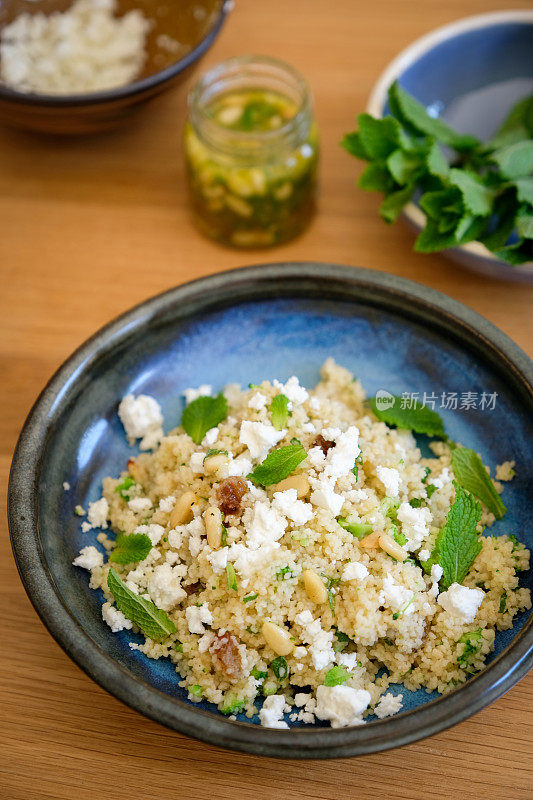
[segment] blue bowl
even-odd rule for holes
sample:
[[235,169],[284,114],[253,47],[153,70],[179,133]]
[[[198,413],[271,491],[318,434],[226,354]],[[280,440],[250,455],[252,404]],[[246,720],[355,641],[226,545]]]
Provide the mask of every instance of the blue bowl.
[[[265,755],[316,758],[356,755],[402,745],[449,727],[493,701],[523,676],[533,660],[533,627],[526,613],[519,615],[513,630],[500,633],[488,668],[445,697],[395,688],[404,695],[404,712],[390,719],[369,721],[365,726],[335,730],[319,725],[276,730],[259,727],[241,716],[236,722],[224,718],[212,705],[189,703],[173,666],[166,660],[153,661],[128,646],[135,636],[126,630],[115,636],[101,620],[101,597],[89,589],[87,573],[71,565],[81,546],[96,543],[96,532],[81,534],[74,508],[99,498],[103,476],[119,474],[131,453],[116,411],[119,400],[128,392],[152,394],[162,403],[167,432],[179,422],[183,406],[181,396],[185,387],[208,383],[219,389],[230,380],[246,384],[276,377],[283,380],[294,374],[311,387],[318,381],[320,364],[330,355],[360,377],[369,395],[382,388],[392,392],[459,392],[497,394],[496,410],[442,411],[448,435],[481,452],[491,468],[509,458],[516,459],[517,478],[505,489],[506,518],[493,527],[493,533],[514,533],[533,547],[533,527],[527,493],[533,462],[533,368],[527,356],[501,332],[477,314],[440,293],[398,277],[367,270],[323,264],[297,263],[259,266],[222,273],[180,287],[144,302],[100,331],[69,358],[40,395],[23,428],[12,465],[9,495],[9,524],[15,556],[24,585],[40,617],[61,646],[97,682],[127,704],[169,727],[215,744]],[[72,486],[68,493],[61,488],[64,480]]]
[[[395,80],[422,103],[432,116],[440,117],[461,132],[473,134],[483,140],[489,139],[496,131],[513,105],[520,99],[533,92],[533,11],[524,10],[484,14],[464,19],[435,30],[417,40],[398,55],[386,68],[373,89],[367,105],[367,111],[378,118],[387,113],[387,91]],[[498,259],[480,243],[473,242],[443,252],[449,257],[472,270],[495,278],[510,281],[533,282],[533,262],[517,266],[507,265]],[[425,215],[415,203],[409,203],[403,214],[416,230],[420,230],[425,225]]]

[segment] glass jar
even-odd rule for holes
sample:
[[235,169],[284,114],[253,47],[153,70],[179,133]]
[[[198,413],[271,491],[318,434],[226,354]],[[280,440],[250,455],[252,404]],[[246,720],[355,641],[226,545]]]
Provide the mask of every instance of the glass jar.
[[184,140],[188,187],[195,221],[202,232],[216,241],[238,247],[265,247],[288,240],[302,231],[312,217],[315,205],[319,148],[317,127],[313,117],[312,100],[305,81],[300,74],[284,62],[266,57],[250,56],[229,59],[206,73],[194,87],[189,97],[189,119],[185,125]]

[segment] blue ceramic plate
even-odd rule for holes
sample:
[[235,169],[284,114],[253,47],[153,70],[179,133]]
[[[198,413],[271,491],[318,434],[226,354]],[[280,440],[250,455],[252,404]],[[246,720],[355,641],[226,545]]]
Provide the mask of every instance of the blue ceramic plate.
[[[489,139],[496,131],[513,105],[533,91],[533,11],[522,10],[484,14],[463,19],[435,30],[417,40],[397,56],[384,71],[373,89],[367,105],[367,111],[378,118],[387,112],[387,90],[395,80],[425,105],[431,115],[442,118],[459,131],[473,134],[484,140]],[[479,243],[473,242],[443,252],[466,267],[494,278],[510,281],[533,282],[533,263],[513,267],[503,263]],[[404,212],[405,217],[418,231],[425,225],[425,216],[417,205],[409,203]]]
[[[404,744],[458,722],[498,697],[523,675],[531,662],[533,633],[524,613],[517,618],[514,630],[497,635],[496,649],[489,668],[444,698],[399,688],[405,699],[403,714],[350,729],[304,726],[285,731],[266,729],[242,719],[232,723],[207,704],[190,704],[171,663],[151,660],[129,648],[132,633],[112,634],[100,617],[101,598],[89,589],[87,573],[71,565],[81,546],[96,543],[96,532],[82,535],[74,507],[99,498],[104,475],[119,474],[131,453],[117,414],[118,401],[128,392],[152,394],[163,404],[166,431],[178,424],[183,407],[182,390],[208,382],[218,389],[229,381],[246,384],[276,377],[283,380],[296,373],[310,387],[318,381],[320,364],[330,355],[360,377],[369,395],[383,388],[397,395],[403,391],[445,395],[495,396],[495,409],[441,410],[450,436],[483,453],[491,467],[511,457],[517,461],[517,479],[504,490],[508,515],[492,529],[497,533],[514,532],[533,546],[533,529],[527,494],[533,461],[532,364],[521,350],[483,318],[441,294],[401,278],[356,268],[299,263],[261,266],[220,274],[174,289],[133,309],[95,335],[64,364],[42,393],[24,426],[13,461],[9,500],[10,529],[15,556],[29,596],[48,629],[70,656],[96,681],[132,707],[177,730],[217,744],[263,754],[294,757],[323,757],[359,754]],[[63,492],[63,481],[71,483],[71,491]]]

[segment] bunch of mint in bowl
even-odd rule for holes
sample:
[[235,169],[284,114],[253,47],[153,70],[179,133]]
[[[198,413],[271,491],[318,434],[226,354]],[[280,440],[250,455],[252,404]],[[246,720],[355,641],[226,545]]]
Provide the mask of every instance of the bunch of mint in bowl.
[[424,253],[444,251],[474,242],[483,247],[486,254],[505,263],[509,269],[533,262],[533,94],[517,102],[494,137],[485,143],[470,134],[458,133],[442,120],[431,116],[423,105],[401,87],[396,80],[388,90],[388,115],[378,119],[366,113],[358,115],[358,130],[345,135],[341,144],[351,155],[368,162],[357,183],[362,189],[381,192],[385,196],[379,211],[386,223],[392,223],[413,200],[425,215],[425,224],[415,241],[415,250]]

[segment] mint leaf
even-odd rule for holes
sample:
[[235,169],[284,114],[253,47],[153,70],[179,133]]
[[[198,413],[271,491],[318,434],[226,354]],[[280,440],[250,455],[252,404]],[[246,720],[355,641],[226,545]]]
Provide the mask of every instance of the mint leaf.
[[324,686],[331,687],[342,684],[352,676],[345,666],[339,665],[331,668],[326,674],[324,681]]
[[494,149],[515,143],[515,142],[533,137],[533,94],[518,102],[513,108],[493,139],[487,143],[486,147],[490,149]]
[[421,135],[430,135],[442,143],[460,151],[473,149],[480,144],[479,140],[468,134],[458,134],[440,119],[431,117],[423,105],[399,86],[396,80],[389,89],[389,102],[394,115],[411,129]]
[[261,464],[260,464],[246,477],[256,484],[264,487],[276,484],[290,475],[306,457],[306,451],[300,443],[295,443],[277,449],[272,451]]
[[398,123],[394,118],[387,116],[380,119],[376,119],[367,113],[361,113],[357,118],[360,142],[367,156],[372,159],[385,159],[401,144],[406,143],[406,139]]
[[494,192],[485,186],[477,176],[472,173],[462,169],[450,168],[448,179],[450,183],[458,188],[462,195],[463,202],[466,209],[474,215],[479,216],[489,216],[492,212],[494,197]]
[[405,187],[388,195],[380,206],[380,214],[387,223],[393,223],[406,205],[410,200],[413,194],[415,187],[412,183]]
[[228,455],[228,451],[226,450],[213,448],[209,448],[204,458],[202,463],[205,463],[206,459],[210,458],[212,456],[220,454],[227,455]]
[[452,468],[456,479],[462,488],[470,492],[485,504],[498,520],[502,518],[507,510],[498,493],[479,456],[472,450],[462,447],[456,447],[452,453]]
[[401,185],[410,184],[415,180],[424,168],[424,161],[423,157],[420,153],[413,151],[405,151],[401,149],[397,149],[388,156],[386,163],[389,171],[396,182]]
[[176,629],[174,624],[165,612],[158,608],[151,602],[137,595],[127,588],[114,569],[111,568],[108,575],[107,584],[118,608],[126,617],[140,628],[146,636],[152,639],[163,639],[174,633]]
[[533,141],[524,140],[516,142],[508,146],[495,151],[490,158],[498,165],[501,174],[504,178],[511,179],[516,179],[528,177],[533,173]]
[[516,188],[517,198],[522,202],[533,205],[533,176],[516,180],[511,185]]
[[364,147],[361,140],[360,134],[356,132],[352,132],[345,135],[339,144],[349,153],[355,157],[361,159],[367,159],[369,156]]
[[374,530],[372,525],[360,523],[351,523],[345,518],[341,516],[336,518],[339,525],[357,539],[362,539]]
[[378,191],[387,194],[394,188],[394,182],[384,164],[379,162],[370,162],[358,179],[357,185],[362,189],[368,191]]
[[443,574],[441,582],[443,588],[447,589],[456,582],[461,584],[482,547],[477,530],[477,526],[481,518],[481,507],[472,495],[468,493],[456,483],[456,493],[455,500],[450,509],[444,526],[437,536],[434,550],[429,561],[423,563],[424,570],[429,572],[433,564],[439,564],[443,569]]
[[516,244],[512,244],[493,251],[496,256],[511,265],[518,265],[532,261],[533,261],[533,242],[530,240],[519,240]]
[[184,409],[181,422],[181,425],[196,444],[200,444],[208,430],[215,427],[226,418],[228,409],[226,398],[221,392],[217,397],[202,396],[193,401]]
[[285,426],[289,416],[288,403],[289,405],[289,398],[282,394],[278,394],[273,399],[269,407],[273,427],[278,431],[282,430]]
[[128,535],[120,534],[116,540],[116,545],[109,557],[109,561],[124,564],[135,563],[144,560],[152,548],[152,543],[150,539],[146,534],[140,533],[133,533]]
[[533,214],[522,214],[517,216],[516,222],[516,226],[517,232],[519,236],[525,239],[533,239]]
[[443,422],[438,413],[416,401],[413,402],[414,408],[402,408],[403,399],[399,397],[394,397],[394,402],[388,409],[381,409],[377,408],[375,398],[371,398],[371,406],[373,411],[377,418],[389,425],[404,429],[412,430],[418,433],[425,434],[429,436],[437,437],[444,436],[444,429]]
[[428,172],[435,177],[446,178],[449,172],[449,165],[440,148],[439,144],[434,139],[431,143],[425,158],[425,162]]

